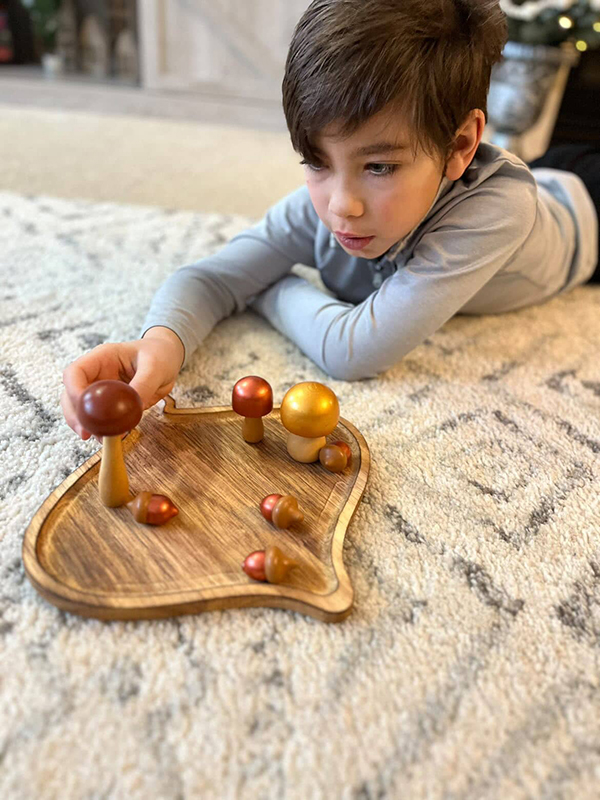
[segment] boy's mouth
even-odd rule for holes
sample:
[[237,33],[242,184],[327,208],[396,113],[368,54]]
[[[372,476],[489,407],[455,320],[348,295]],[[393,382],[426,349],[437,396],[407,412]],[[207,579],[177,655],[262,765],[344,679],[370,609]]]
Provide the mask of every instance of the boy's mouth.
[[375,237],[373,236],[369,236],[365,237],[352,234],[344,233],[337,231],[333,231],[338,240],[345,248],[353,250],[362,250],[369,244],[370,244]]

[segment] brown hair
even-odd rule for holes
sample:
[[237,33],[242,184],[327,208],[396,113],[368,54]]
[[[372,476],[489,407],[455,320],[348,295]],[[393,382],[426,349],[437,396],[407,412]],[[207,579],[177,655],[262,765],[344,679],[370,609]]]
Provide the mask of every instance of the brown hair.
[[313,138],[331,123],[339,124],[340,135],[349,135],[373,115],[390,105],[403,114],[411,130],[415,154],[419,147],[432,155],[448,156],[456,133],[472,109],[479,108],[487,115],[487,97],[492,66],[500,59],[507,35],[506,18],[497,0],[313,0],[296,27],[289,49],[283,82],[283,106],[294,149],[310,161],[317,161]]

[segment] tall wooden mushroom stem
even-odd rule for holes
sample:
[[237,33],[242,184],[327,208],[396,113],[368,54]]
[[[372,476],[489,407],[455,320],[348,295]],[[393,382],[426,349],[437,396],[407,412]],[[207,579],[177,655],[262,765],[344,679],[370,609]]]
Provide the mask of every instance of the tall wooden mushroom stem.
[[117,436],[104,436],[102,444],[103,448],[99,476],[99,492],[103,504],[108,507],[120,507],[130,500],[130,494],[128,477],[123,456],[121,435]]
[[103,450],[99,478],[99,491],[102,502],[109,507],[119,507],[130,501],[129,483],[123,456],[121,436],[132,429],[140,422],[143,411],[143,404],[137,392],[127,384],[114,380],[103,380],[90,385],[80,396],[77,406],[77,415],[83,427],[93,434],[102,438]]

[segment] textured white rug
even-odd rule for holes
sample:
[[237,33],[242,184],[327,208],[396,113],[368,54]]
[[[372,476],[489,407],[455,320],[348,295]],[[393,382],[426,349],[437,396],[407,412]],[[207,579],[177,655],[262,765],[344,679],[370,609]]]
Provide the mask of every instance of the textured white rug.
[[456,318],[382,378],[354,384],[332,381],[257,316],[249,313],[220,324],[173,392],[180,405],[227,405],[234,381],[251,372],[269,379],[279,400],[290,385],[305,378],[326,381],[339,395],[343,415],[361,430],[371,447],[372,467],[366,494],[346,537],[345,558],[355,590],[355,612],[341,625],[327,625],[291,612],[263,609],[226,611],[158,622],[102,623],[64,614],[40,598],[25,578],[20,556],[23,531],[46,495],[95,450],[95,442],[81,443],[62,421],[59,406],[62,369],[79,354],[101,342],[136,337],[154,289],[173,268],[207,254],[246,223],[241,219],[0,193],[0,792],[6,800],[132,798],[268,798],[373,800],[383,798],[598,798],[600,766],[600,290],[586,287],[541,307],[502,317]]

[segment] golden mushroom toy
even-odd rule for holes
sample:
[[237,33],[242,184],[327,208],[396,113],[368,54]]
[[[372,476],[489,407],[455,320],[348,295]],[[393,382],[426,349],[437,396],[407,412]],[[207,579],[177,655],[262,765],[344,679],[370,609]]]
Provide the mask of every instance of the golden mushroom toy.
[[290,456],[295,460],[302,463],[311,463],[319,460],[319,452],[326,443],[326,436],[333,431],[339,421],[339,404],[335,393],[323,384],[316,382],[301,382],[290,388],[284,397],[281,406],[281,422],[288,432],[287,449]]

